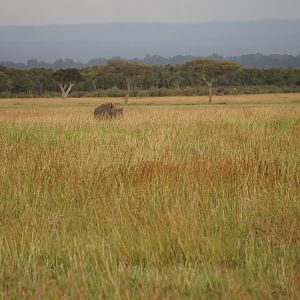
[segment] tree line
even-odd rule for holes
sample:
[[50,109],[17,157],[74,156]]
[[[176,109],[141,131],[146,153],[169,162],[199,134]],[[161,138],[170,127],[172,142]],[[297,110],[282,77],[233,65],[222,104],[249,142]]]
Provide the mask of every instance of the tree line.
[[197,95],[204,91],[209,94],[209,102],[212,101],[213,92],[219,93],[226,92],[227,88],[233,89],[253,87],[254,91],[262,91],[258,88],[268,86],[273,88],[277,87],[285,91],[300,90],[300,70],[291,68],[281,69],[246,69],[233,62],[220,60],[204,59],[198,59],[177,65],[149,65],[134,61],[128,61],[120,59],[112,59],[100,66],[93,66],[81,69],[71,68],[55,70],[44,68],[33,68],[29,70],[22,70],[0,66],[0,96],[5,97],[21,96],[36,97],[61,95],[64,99],[72,92],[77,96],[124,96],[126,104],[130,95],[151,96],[163,95],[162,90],[166,95],[181,94]]
[[[215,54],[213,54],[207,57],[186,55],[178,55],[171,57],[165,57],[158,55],[147,55],[143,58],[137,58],[132,60],[140,63],[150,65],[160,65],[162,66],[183,64],[190,61],[200,59],[209,59],[221,61],[224,60],[228,60],[236,63],[240,65],[244,68],[268,69],[273,68],[285,68],[292,67],[296,69],[300,69],[300,55],[295,56],[286,54],[284,55],[277,54],[265,55],[259,53],[255,54],[249,54],[238,56],[225,57]],[[72,68],[77,68],[81,69],[96,66],[100,66],[106,64],[109,59],[102,57],[98,58],[92,59],[86,63],[75,61],[71,59],[59,59],[51,63],[35,59],[31,59],[24,63],[19,63],[8,61],[0,62],[3,67],[27,70],[35,68],[45,68],[59,70],[57,69]],[[111,59],[123,59],[120,57],[114,57]]]

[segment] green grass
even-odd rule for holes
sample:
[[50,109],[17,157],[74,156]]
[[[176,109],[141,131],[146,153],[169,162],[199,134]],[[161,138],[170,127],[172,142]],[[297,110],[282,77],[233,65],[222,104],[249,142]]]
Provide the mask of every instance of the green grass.
[[108,121],[94,121],[91,108],[66,106],[56,108],[19,108],[3,110],[0,119],[0,295],[2,299],[254,299],[296,299],[300,296],[300,107],[296,105],[261,107],[217,107],[209,109],[198,107],[172,108],[130,107],[125,109],[124,120]]

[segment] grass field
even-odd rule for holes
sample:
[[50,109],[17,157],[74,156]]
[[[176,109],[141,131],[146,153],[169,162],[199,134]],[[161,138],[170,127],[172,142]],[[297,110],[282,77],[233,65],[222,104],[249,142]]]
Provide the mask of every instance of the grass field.
[[[251,299],[300,299],[300,94],[279,94],[274,95],[228,96],[214,98],[215,105],[205,105],[207,97],[145,98],[131,100],[131,105],[124,108],[124,119],[111,121],[97,121],[93,119],[93,109],[107,99],[0,99],[0,299]],[[111,99],[121,104],[122,99]]]
[[[10,108],[34,106],[42,107],[40,106],[52,107],[56,106],[60,107],[65,106],[77,107],[88,106],[94,107],[101,103],[109,101],[121,104],[124,102],[124,98],[71,98],[67,100],[63,100],[59,98],[43,98],[25,99],[15,98],[13,99],[0,99],[0,108]],[[278,104],[300,104],[300,93],[286,93],[284,94],[272,94],[236,95],[214,96],[213,100],[213,104],[218,105],[248,105],[259,104],[263,105]],[[207,104],[208,100],[208,96],[178,96],[176,97],[154,97],[132,98],[130,101],[130,106],[138,106],[149,105],[153,106],[162,105],[166,106],[167,105],[200,105]]]

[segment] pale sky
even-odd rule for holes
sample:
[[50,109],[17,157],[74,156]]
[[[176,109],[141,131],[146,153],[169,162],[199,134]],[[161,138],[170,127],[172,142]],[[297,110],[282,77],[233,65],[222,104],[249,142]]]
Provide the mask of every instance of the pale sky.
[[99,23],[122,22],[182,22],[187,23],[191,22],[196,23],[211,21],[225,21],[246,20],[269,19],[300,19],[300,0],[0,0],[0,25],[29,25],[52,24],[82,24]]

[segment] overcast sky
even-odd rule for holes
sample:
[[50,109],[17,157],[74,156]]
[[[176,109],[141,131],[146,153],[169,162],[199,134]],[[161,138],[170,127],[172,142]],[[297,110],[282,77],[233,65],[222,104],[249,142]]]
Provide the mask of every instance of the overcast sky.
[[197,22],[216,21],[239,20],[268,19],[300,19],[300,0],[0,0],[0,25],[25,25],[48,24],[74,24],[97,23],[120,22]]

